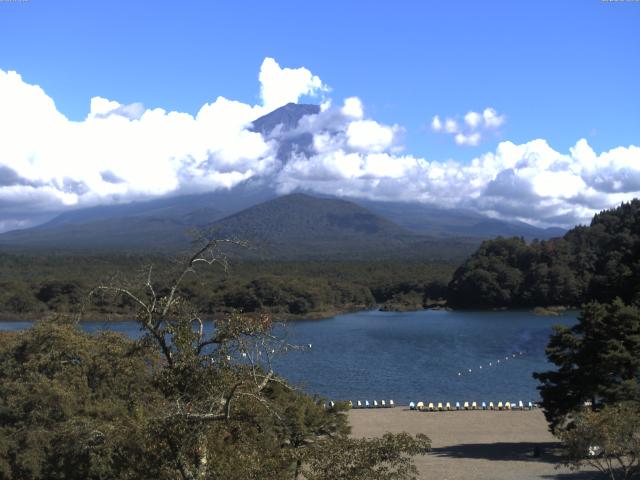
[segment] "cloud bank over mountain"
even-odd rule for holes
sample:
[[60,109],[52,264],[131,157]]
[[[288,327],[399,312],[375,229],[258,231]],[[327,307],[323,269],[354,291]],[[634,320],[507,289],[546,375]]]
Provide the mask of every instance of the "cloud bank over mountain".
[[[323,99],[331,89],[306,68],[282,68],[274,59],[265,58],[259,74],[261,105],[251,105],[221,97],[203,105],[196,114],[146,108],[138,103],[126,105],[100,97],[91,98],[88,116],[80,121],[71,121],[58,111],[53,100],[38,86],[26,83],[17,72],[0,71],[0,204],[0,231],[29,226],[50,214],[73,208],[151,198],[169,194],[193,193],[233,187],[247,179],[258,179],[284,193],[297,190],[392,201],[413,201],[473,209],[499,218],[520,220],[543,226],[567,226],[584,221],[599,210],[640,195],[640,147],[624,146],[597,153],[582,138],[567,152],[557,152],[541,138],[520,145],[507,141],[468,163],[430,160],[405,153],[402,146],[403,128],[399,125],[385,125],[365,116],[363,103],[355,97],[336,103]],[[432,129],[452,135],[458,145],[477,145],[484,134],[503,125],[505,116],[488,107],[482,112],[468,112],[462,119],[433,117]],[[266,137],[250,128],[252,121],[287,102],[297,102],[306,95],[323,100],[319,114],[305,116],[293,132],[273,132]],[[312,136],[312,148],[305,151],[291,150],[291,158],[278,158],[278,144],[297,134]]]

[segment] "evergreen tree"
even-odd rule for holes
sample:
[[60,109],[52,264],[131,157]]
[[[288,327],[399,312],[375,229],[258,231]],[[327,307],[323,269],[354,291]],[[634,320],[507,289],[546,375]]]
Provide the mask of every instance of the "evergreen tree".
[[635,306],[627,306],[618,298],[611,304],[589,303],[584,307],[577,324],[572,327],[556,327],[546,350],[549,360],[557,366],[557,370],[533,374],[541,383],[540,389],[546,416],[553,430],[569,421],[571,415],[579,411],[586,402],[591,402],[592,408],[597,409],[600,405],[640,399],[640,309]]

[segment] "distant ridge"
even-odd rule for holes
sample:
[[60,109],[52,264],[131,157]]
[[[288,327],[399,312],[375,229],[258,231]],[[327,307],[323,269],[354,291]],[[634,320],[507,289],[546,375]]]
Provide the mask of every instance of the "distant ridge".
[[[263,202],[213,222],[196,225],[199,229],[212,232],[215,236],[245,239],[251,242],[253,249],[233,254],[257,258],[306,259],[434,258],[460,258],[471,252],[478,244],[478,239],[439,239],[414,233],[352,202],[330,198],[319,198],[299,193],[294,193]],[[25,250],[164,252],[168,253],[188,249],[191,241],[187,231],[190,225],[179,218],[160,218],[152,216],[135,215],[122,218],[110,218],[84,223],[63,223],[47,228],[34,228],[0,235],[0,246],[5,250]],[[206,218],[206,210],[198,218]]]

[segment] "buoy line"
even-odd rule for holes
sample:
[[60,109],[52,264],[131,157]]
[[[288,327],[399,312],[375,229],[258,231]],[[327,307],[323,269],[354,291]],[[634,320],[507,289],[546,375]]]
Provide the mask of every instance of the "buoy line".
[[[514,359],[519,358],[525,355],[525,351],[519,351],[506,356],[495,361],[491,361],[487,363],[479,365],[476,371],[485,369],[490,368],[497,367],[504,364],[508,361]],[[473,373],[474,369],[472,368],[469,368],[458,371],[457,376],[460,377],[466,376]]]

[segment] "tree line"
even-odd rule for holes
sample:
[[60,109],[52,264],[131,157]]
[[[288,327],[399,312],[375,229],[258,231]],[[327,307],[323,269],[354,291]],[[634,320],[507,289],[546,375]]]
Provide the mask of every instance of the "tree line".
[[[206,272],[183,283],[180,290],[184,296],[198,302],[200,309],[210,315],[226,313],[236,310],[246,312],[269,312],[279,319],[330,316],[341,312],[371,308],[379,304],[388,309],[419,308],[446,295],[446,286],[455,267],[450,263],[390,261],[265,261],[233,261],[228,272]],[[118,255],[74,256],[63,255],[43,257],[35,255],[6,255],[0,255],[0,314],[8,319],[25,318],[37,318],[46,314],[83,312],[86,318],[109,319],[132,314],[134,305],[123,297],[117,302],[103,302],[98,297],[87,303],[87,294],[96,283],[114,278],[133,283],[144,276],[143,265],[154,265],[159,274],[155,280],[159,284],[166,280],[160,272],[172,270],[176,264],[175,260],[158,256],[151,257]]]

